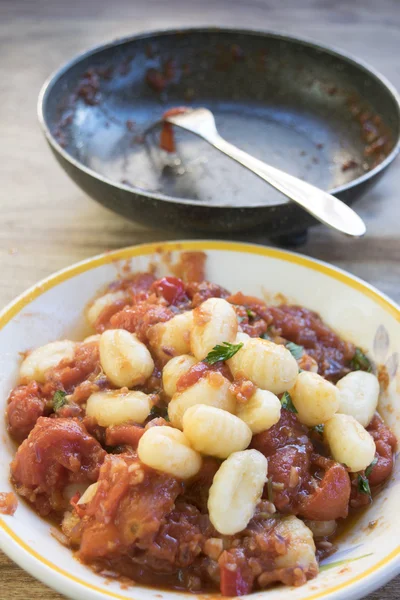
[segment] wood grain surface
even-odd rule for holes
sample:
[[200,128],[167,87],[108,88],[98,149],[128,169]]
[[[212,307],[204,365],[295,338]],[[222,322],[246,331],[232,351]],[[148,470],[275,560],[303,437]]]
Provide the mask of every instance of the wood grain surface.
[[[398,54],[400,43],[400,5],[398,0],[304,0],[147,0],[143,2],[139,0],[0,0],[0,183],[1,205],[0,228],[0,306],[4,305],[27,287],[56,270],[102,251],[147,241],[177,238],[179,234],[162,231],[162,223],[154,222],[154,231],[129,222],[91,201],[63,173],[51,155],[39,130],[36,118],[36,97],[45,78],[62,63],[84,49],[110,39],[148,29],[185,25],[226,25],[281,30],[333,45],[364,59],[379,70],[400,89],[400,72]],[[400,211],[400,174],[397,162],[378,185],[355,206],[368,225],[368,236],[361,240],[347,239],[319,227],[313,228],[308,242],[299,251],[342,267],[372,283],[395,300],[400,301],[400,248],[399,233]],[[0,600],[55,600],[63,597],[33,579],[0,552]],[[370,596],[367,600],[398,600],[400,596],[400,577]],[[249,240],[268,244],[268,239],[258,238]]]

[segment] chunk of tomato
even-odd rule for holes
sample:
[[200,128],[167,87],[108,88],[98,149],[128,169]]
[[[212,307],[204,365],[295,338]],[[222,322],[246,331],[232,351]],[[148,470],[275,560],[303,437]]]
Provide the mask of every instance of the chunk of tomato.
[[220,573],[220,587],[221,595],[226,596],[241,596],[247,594],[251,592],[252,586],[251,582],[244,578],[241,571],[238,567],[233,571],[224,565],[225,566],[221,566]]
[[157,294],[163,296],[166,301],[170,304],[175,304],[181,300],[182,300],[185,295],[185,286],[182,280],[178,278],[172,276],[168,276],[160,279],[153,283],[153,288]]

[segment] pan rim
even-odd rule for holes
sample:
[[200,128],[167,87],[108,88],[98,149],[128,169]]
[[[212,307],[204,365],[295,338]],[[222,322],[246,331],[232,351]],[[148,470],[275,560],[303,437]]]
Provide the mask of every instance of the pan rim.
[[355,57],[351,54],[342,51],[334,46],[322,44],[306,37],[294,36],[283,31],[265,30],[254,28],[243,28],[203,25],[205,26],[153,29],[115,39],[92,47],[76,55],[50,74],[43,84],[38,96],[37,107],[37,115],[40,126],[50,147],[72,166],[89,176],[115,189],[138,196],[145,200],[149,199],[168,203],[185,205],[214,210],[232,210],[241,212],[258,208],[271,209],[284,205],[285,201],[267,205],[261,202],[251,204],[219,205],[207,201],[176,197],[144,190],[135,186],[130,186],[109,178],[88,167],[74,157],[64,149],[54,137],[47,123],[45,115],[45,106],[53,87],[63,74],[84,60],[107,49],[124,45],[135,40],[146,39],[163,36],[170,36],[195,33],[232,33],[274,38],[291,43],[296,43],[330,55],[351,64],[367,73],[378,81],[390,94],[397,108],[398,126],[397,136],[393,148],[386,158],[375,167],[344,185],[327,190],[330,194],[335,195],[348,191],[361,185],[376,176],[393,162],[400,151],[400,94],[388,79],[368,63]]

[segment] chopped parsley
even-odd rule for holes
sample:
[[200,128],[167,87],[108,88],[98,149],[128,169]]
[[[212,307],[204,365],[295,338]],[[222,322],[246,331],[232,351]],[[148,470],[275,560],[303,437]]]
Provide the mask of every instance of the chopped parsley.
[[231,358],[242,348],[243,344],[242,342],[236,344],[232,344],[224,341],[222,345],[216,345],[207,355],[203,362],[212,365],[219,361],[223,361],[227,360]]
[[361,350],[360,348],[356,348],[354,355],[350,362],[350,365],[353,370],[360,370],[370,372],[372,371],[372,366],[370,361],[367,357]]
[[273,334],[273,326],[271,325],[270,324],[267,328],[266,332],[261,335],[260,337],[263,339],[268,340],[272,340]]
[[272,478],[268,478],[267,481],[267,489],[268,501],[274,504],[274,498],[273,485]]
[[298,345],[292,342],[287,342],[286,347],[291,353],[296,360],[299,360],[302,356],[304,352],[304,347],[300,345]]
[[319,424],[313,427],[312,426],[313,431],[314,431],[320,434],[321,435],[323,435],[324,429],[324,424]]
[[293,413],[297,413],[298,412],[293,403],[290,395],[288,392],[284,392],[282,396],[281,401],[282,408],[283,408]]
[[154,418],[160,417],[169,422],[170,420],[168,414],[168,412],[167,407],[161,407],[154,405],[151,409],[149,417]]
[[376,456],[371,463],[365,470],[365,475],[367,478],[369,477],[371,473],[378,461],[378,459]]
[[319,570],[319,572],[322,572],[328,570],[351,563],[364,558],[368,557],[372,555],[372,553],[370,553],[365,555],[358,557],[350,559],[345,559],[325,564],[320,565]]
[[358,485],[358,491],[363,494],[370,495],[371,495],[371,492],[368,480],[366,477],[359,474],[357,479]]
[[54,394],[52,399],[52,403],[54,412],[56,412],[62,408],[67,402],[66,397],[67,396],[66,392],[65,392],[61,390],[57,390]]
[[255,312],[249,308],[246,308],[246,311],[247,315],[250,319],[254,319],[257,316]]

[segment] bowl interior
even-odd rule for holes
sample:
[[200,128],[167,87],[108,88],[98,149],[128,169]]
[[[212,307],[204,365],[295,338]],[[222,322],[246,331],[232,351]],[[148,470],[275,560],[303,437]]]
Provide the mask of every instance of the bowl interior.
[[206,106],[214,112],[220,133],[234,144],[273,165],[328,190],[336,190],[352,182],[383,161],[395,146],[399,132],[399,113],[397,100],[377,76],[351,60],[315,45],[278,35],[225,30],[190,30],[140,36],[102,47],[74,60],[56,75],[45,92],[43,103],[44,120],[56,143],[80,164],[114,184],[169,197],[194,200],[206,205],[251,206],[286,203],[285,198],[256,177],[196,137],[177,131],[177,155],[172,159],[157,149],[158,134],[143,139],[143,132],[152,123],[160,119],[166,109],[176,105]]
[[[240,290],[273,301],[276,294],[283,294],[288,300],[318,311],[325,320],[341,334],[366,349],[376,362],[388,365],[390,384],[380,399],[380,410],[400,440],[400,374],[396,368],[396,353],[400,348],[400,312],[391,302],[362,282],[324,264],[290,253],[251,245],[217,242],[185,242],[165,244],[165,249],[172,252],[173,259],[180,250],[205,250],[208,256],[207,277],[233,291]],[[15,384],[20,357],[17,353],[64,336],[81,339],[87,332],[81,309],[101,287],[123,273],[128,262],[133,271],[146,270],[150,263],[156,263],[159,274],[169,271],[157,245],[147,245],[110,253],[74,266],[49,278],[12,303],[0,316],[0,395],[4,409],[9,391]],[[400,509],[398,499],[400,488],[400,470],[397,464],[394,475],[370,507],[340,540],[338,553],[328,560],[332,565],[321,573],[318,578],[299,588],[276,588],[267,592],[258,592],[253,595],[254,600],[265,598],[272,600],[354,599],[362,596],[382,584],[400,569]],[[124,589],[116,582],[107,582],[73,559],[72,554],[50,535],[50,524],[36,516],[24,503],[20,502],[15,517],[0,517],[0,547],[31,574],[72,598],[86,599],[115,598],[141,600],[182,598],[182,594],[145,588],[140,586]],[[16,449],[6,433],[5,421],[0,421],[0,491],[10,491],[9,464]]]

